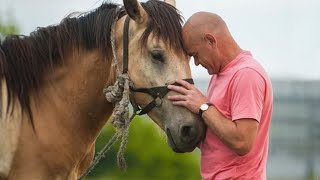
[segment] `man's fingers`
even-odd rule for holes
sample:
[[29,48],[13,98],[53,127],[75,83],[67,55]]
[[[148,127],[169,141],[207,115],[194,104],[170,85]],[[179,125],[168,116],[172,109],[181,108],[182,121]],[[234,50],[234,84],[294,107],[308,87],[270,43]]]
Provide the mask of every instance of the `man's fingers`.
[[168,85],[168,89],[173,90],[181,94],[185,94],[184,95],[188,93],[188,90],[183,87],[179,86],[172,85]]
[[184,106],[186,107],[186,102],[184,101],[173,101],[173,103],[172,101],[173,105]]
[[187,100],[186,96],[182,95],[172,95],[167,97],[169,98],[167,99],[174,101],[186,101]]
[[193,85],[186,81],[181,79],[177,79],[176,82],[180,84],[184,87],[189,90],[192,89],[193,89]]

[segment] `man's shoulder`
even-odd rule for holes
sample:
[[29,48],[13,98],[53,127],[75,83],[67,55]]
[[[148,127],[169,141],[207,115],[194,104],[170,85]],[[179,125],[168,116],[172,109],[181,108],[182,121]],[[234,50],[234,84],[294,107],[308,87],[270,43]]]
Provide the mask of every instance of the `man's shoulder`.
[[254,69],[264,69],[260,63],[252,56],[250,55],[245,55],[247,56],[243,56],[242,60],[238,65],[238,67],[239,69],[248,67]]
[[234,76],[241,75],[245,74],[253,76],[261,76],[263,79],[268,80],[269,80],[269,77],[266,71],[262,65],[253,57],[248,55],[248,56],[243,57],[242,61],[238,65],[234,70],[234,73],[233,71]]
[[[271,80],[266,72],[259,63],[251,63],[242,66],[235,71],[232,78],[230,80],[229,85],[232,86],[239,87],[237,86],[242,86],[242,89],[245,90],[249,88],[249,86],[257,88],[257,87],[269,89],[267,90],[271,92],[272,90]],[[241,89],[237,88],[236,88],[238,92]]]

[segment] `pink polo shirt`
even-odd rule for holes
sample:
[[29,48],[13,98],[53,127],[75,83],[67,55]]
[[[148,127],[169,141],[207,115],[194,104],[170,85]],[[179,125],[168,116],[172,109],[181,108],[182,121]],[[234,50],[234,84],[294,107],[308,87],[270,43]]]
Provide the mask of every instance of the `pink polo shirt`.
[[204,180],[243,179],[266,180],[266,163],[268,151],[268,132],[272,114],[272,106],[273,98],[271,82],[267,74],[261,65],[252,57],[251,53],[247,51],[243,51],[232,61],[217,75],[213,75],[209,84],[208,91],[208,98],[213,105],[226,117],[232,121],[239,120],[243,118],[252,118],[259,122],[259,126],[255,142],[250,152],[242,157],[238,155],[221,142],[211,130],[207,128],[206,137],[200,146],[201,152],[201,175]]

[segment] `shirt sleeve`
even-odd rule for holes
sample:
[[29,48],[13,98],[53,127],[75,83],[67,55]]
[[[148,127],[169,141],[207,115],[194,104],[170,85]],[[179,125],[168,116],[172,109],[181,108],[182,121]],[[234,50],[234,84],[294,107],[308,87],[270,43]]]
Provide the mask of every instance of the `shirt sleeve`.
[[265,94],[265,90],[266,84],[264,78],[255,70],[251,68],[245,68],[238,71],[234,76],[229,87],[231,92],[231,116],[233,121],[240,119],[249,118],[254,119],[260,122],[264,102]]

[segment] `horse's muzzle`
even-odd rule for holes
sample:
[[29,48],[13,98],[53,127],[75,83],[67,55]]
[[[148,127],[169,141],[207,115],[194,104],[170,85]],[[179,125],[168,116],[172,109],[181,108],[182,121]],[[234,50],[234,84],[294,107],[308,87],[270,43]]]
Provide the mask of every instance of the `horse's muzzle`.
[[199,143],[201,139],[199,130],[195,127],[190,125],[181,125],[177,131],[171,130],[170,128],[166,128],[165,132],[166,132],[168,139],[168,143],[172,149],[174,151],[178,153],[190,152],[194,150]]

